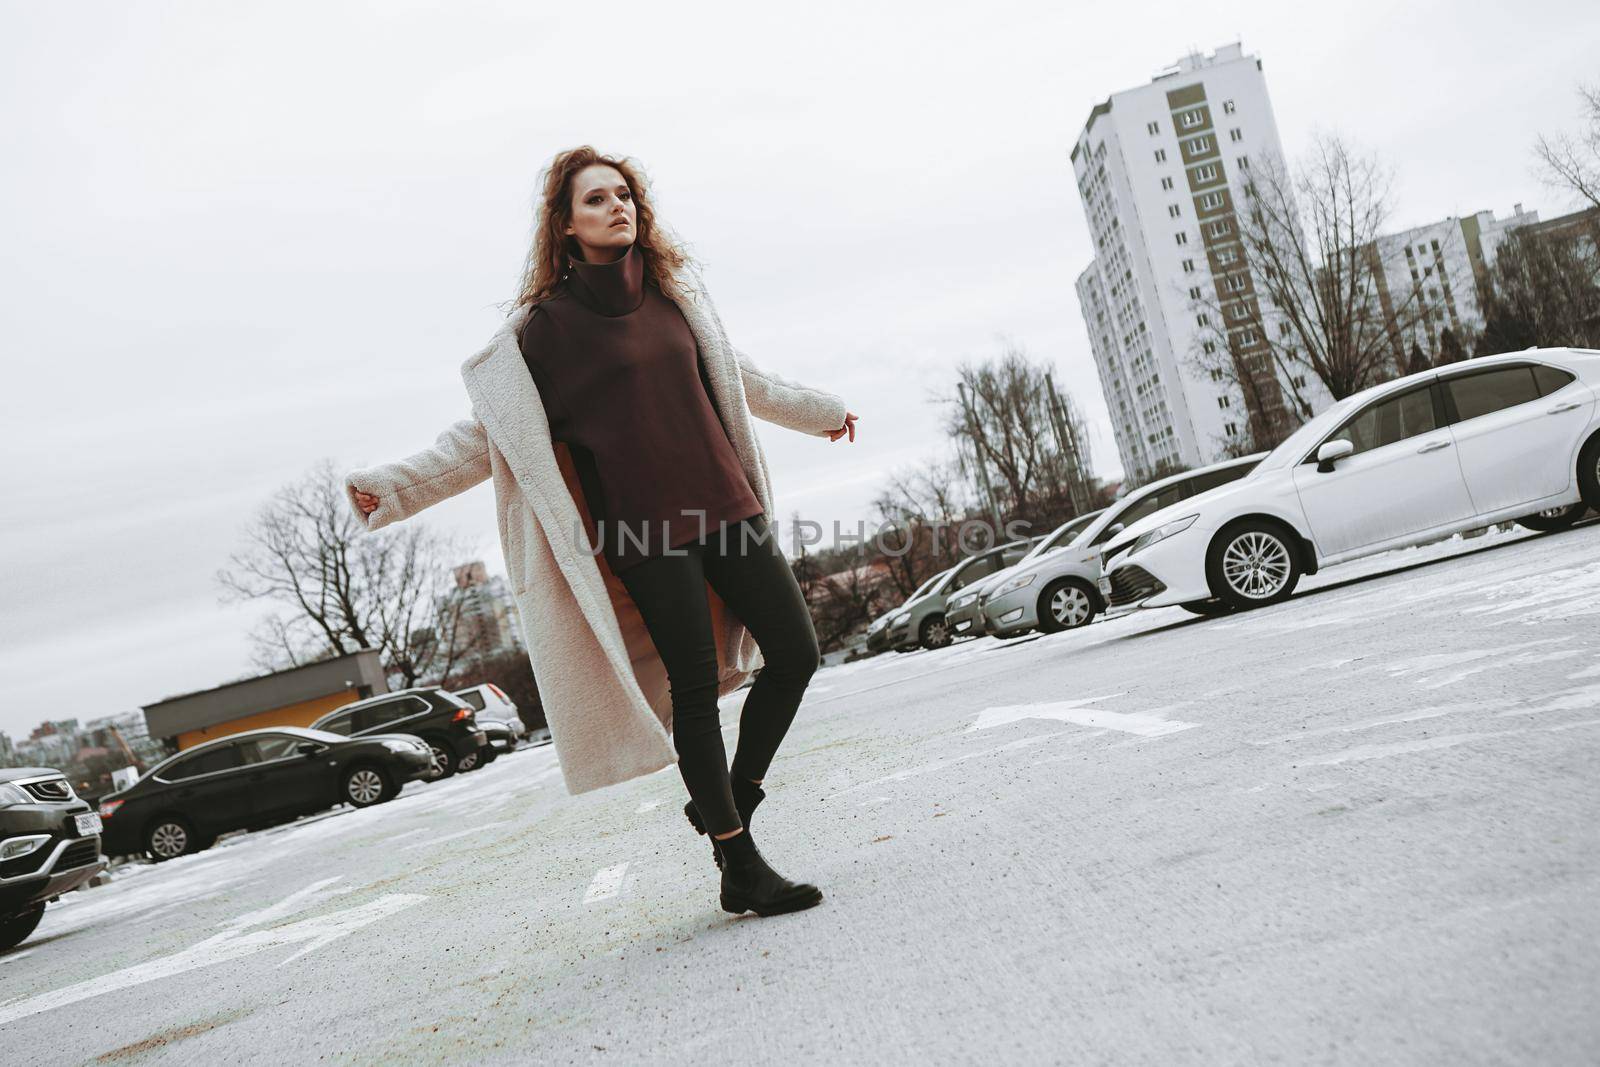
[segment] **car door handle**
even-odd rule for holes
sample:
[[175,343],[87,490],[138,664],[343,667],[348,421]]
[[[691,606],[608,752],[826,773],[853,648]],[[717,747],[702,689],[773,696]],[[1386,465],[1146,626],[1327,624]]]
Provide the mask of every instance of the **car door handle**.
[[1436,441],[1425,444],[1417,450],[1419,454],[1428,453],[1450,447],[1450,441]]
[[1578,402],[1570,402],[1561,404],[1549,409],[1548,414],[1558,414],[1574,410],[1582,405]]

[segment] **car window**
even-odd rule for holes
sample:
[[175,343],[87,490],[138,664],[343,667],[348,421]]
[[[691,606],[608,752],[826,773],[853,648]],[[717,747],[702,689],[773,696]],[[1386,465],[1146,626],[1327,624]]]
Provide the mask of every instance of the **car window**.
[[978,556],[965,564],[957,571],[945,592],[954,592],[991,573],[995,570],[996,557],[992,555]]
[[296,746],[306,739],[286,735],[269,735],[238,743],[238,747],[245,764],[261,763],[286,758],[297,757]]
[[428,704],[413,695],[394,700],[381,702],[362,709],[356,716],[356,731],[361,732],[411,717],[429,710]]
[[485,701],[481,691],[469,690],[455,694],[464,700],[477,711],[481,711],[485,709]]
[[232,769],[242,766],[242,755],[238,744],[223,744],[173,765],[161,774],[162,778],[175,781],[194,777],[199,775]]
[[316,728],[349,737],[353,731],[354,710],[340,713],[331,717],[320,724]]
[[998,569],[1012,565],[1021,560],[1033,547],[1032,542],[1010,548],[1001,551]]
[[[1327,437],[1327,441],[1343,439],[1350,441],[1356,454],[1392,444],[1439,428],[1430,385],[1415,388],[1377,402],[1359,411]],[[1307,461],[1315,462],[1314,454]]]
[[1465,421],[1539,399],[1540,392],[1531,366],[1523,364],[1454,377],[1446,379],[1446,386],[1453,401],[1458,421]]
[[1533,368],[1534,377],[1539,390],[1540,396],[1547,396],[1561,389],[1575,380],[1575,376],[1567,371],[1541,364],[1536,364]]
[[1253,469],[1252,464],[1239,464],[1234,466],[1203,472],[1190,479],[1191,495],[1196,495],[1241,479]]
[[1116,514],[1113,518],[1095,539],[1093,544],[1099,544],[1109,540],[1118,533],[1147,516],[1155,512],[1178,502],[1186,496],[1184,483],[1178,483],[1138,500]]

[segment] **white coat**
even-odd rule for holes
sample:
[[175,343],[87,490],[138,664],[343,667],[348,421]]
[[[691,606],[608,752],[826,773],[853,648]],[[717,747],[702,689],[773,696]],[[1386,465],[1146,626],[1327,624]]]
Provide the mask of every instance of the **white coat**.
[[[637,608],[602,554],[591,554],[595,529],[566,443],[552,442],[544,406],[518,346],[517,333],[536,305],[522,305],[512,312],[487,345],[461,365],[472,414],[443,431],[432,447],[399,461],[355,470],[345,475],[348,501],[367,530],[378,530],[492,477],[507,575],[567,789],[576,794],[649,773],[677,761],[670,735],[672,713],[667,674]],[[709,296],[699,287],[673,297],[692,331],[730,441],[770,524],[773,519],[770,477],[751,416],[824,438],[845,424],[846,407],[840,398],[764,371],[731,345]],[[719,664],[719,696],[736,691],[763,662],[753,639],[707,584]],[[375,495],[380,505],[368,516],[355,502],[355,490]]]

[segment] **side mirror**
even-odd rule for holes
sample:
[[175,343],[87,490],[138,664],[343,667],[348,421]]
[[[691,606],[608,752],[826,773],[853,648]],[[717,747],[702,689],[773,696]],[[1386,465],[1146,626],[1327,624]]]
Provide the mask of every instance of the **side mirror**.
[[1318,471],[1322,473],[1329,473],[1333,471],[1336,462],[1351,455],[1354,451],[1353,443],[1345,439],[1334,439],[1326,442],[1319,447],[1316,457]]
[[1106,532],[1106,538],[1108,539],[1119,534],[1126,528],[1124,523],[1118,522],[1112,524]]
[[307,757],[311,757],[317,755],[321,750],[321,746],[314,742],[310,741],[304,741],[296,746],[296,751]]

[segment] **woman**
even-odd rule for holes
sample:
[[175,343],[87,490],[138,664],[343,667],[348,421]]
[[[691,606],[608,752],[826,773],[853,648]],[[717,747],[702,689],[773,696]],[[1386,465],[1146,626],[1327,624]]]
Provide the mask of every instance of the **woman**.
[[[726,910],[767,915],[812,907],[822,899],[816,886],[788,881],[765,862],[749,833],[750,814],[766,795],[760,785],[820,659],[807,605],[769,527],[770,481],[750,414],[830,440],[854,439],[856,417],[834,396],[763,371],[729,344],[710,298],[690,281],[687,257],[657,226],[643,180],[631,165],[583,147],[557,155],[546,174],[537,236],[517,305],[489,346],[462,365],[474,416],[455,424],[430,449],[397,463],[352,471],[346,478],[350,500],[368,529],[376,529],[493,477],[507,568],[569,792],[577,792],[651,772],[675,757],[690,797],[684,813],[699,832],[710,833]],[[716,699],[739,688],[758,664],[763,667],[746,697],[731,771],[721,736]]]

